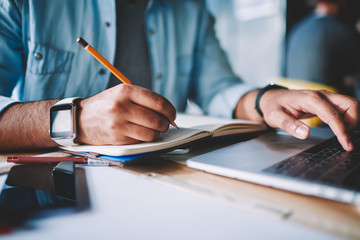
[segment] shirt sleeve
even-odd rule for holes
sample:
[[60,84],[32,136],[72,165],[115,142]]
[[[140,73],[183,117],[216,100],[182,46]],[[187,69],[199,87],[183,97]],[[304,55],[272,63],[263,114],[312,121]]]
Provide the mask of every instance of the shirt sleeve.
[[215,35],[214,26],[214,18],[204,9],[201,17],[198,36],[198,41],[195,49],[196,53],[194,76],[193,75],[194,82],[190,96],[201,106],[205,113],[214,116],[231,118],[237,103],[241,96],[255,88],[256,87],[244,83],[241,79],[234,74],[227,58],[224,52],[221,48],[218,40]]
[[4,0],[0,2],[0,46],[1,50],[0,59],[0,112],[10,105],[16,101],[16,100],[10,98],[15,87],[18,81],[23,75],[23,67],[22,54],[23,50],[22,43],[21,20],[20,11],[13,1]]

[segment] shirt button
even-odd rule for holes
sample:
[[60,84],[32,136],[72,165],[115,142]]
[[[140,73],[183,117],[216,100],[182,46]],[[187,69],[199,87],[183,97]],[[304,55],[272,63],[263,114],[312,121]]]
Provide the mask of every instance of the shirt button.
[[40,60],[44,57],[43,56],[41,53],[35,53],[34,55],[35,59]]
[[149,32],[150,35],[154,35],[155,34],[155,30],[154,29],[150,29]]
[[105,70],[103,69],[104,68],[100,69],[98,73],[101,75],[105,74]]
[[106,27],[110,27],[111,25],[111,23],[109,22],[105,22]]
[[160,72],[158,75],[157,73],[157,79],[160,80],[164,77],[163,76]]

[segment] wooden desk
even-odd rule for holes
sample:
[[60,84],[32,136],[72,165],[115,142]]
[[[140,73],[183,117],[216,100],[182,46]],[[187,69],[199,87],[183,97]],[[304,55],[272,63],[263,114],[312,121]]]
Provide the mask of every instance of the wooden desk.
[[243,210],[248,211],[281,221],[289,221],[309,227],[345,237],[356,239],[360,239],[360,213],[357,207],[328,200],[298,194],[275,189],[241,181],[207,173],[189,168],[185,165],[160,159],[154,159],[150,162],[120,169],[141,175],[159,183],[169,185],[179,189],[224,203]]
[[[182,160],[213,150],[208,144],[200,144],[187,155],[183,156],[180,155],[166,156],[132,166],[123,168],[123,170],[138,174],[160,183],[170,185],[193,194],[197,194],[234,207],[280,221],[288,221],[308,227],[331,233],[340,236],[356,239],[360,239],[360,208],[346,204],[324,199],[289,192],[233,179],[189,168],[185,165],[168,160],[171,159],[178,159]],[[218,148],[229,145],[235,139],[228,139],[228,141],[223,141],[210,145]]]
[[[198,195],[246,211],[272,219],[276,221],[289,221],[304,226],[347,238],[356,239],[360,239],[360,211],[357,207],[328,200],[301,195],[241,181],[207,173],[186,167],[186,165],[163,159],[168,157],[161,156],[151,159],[135,165],[122,168],[118,167],[112,167],[121,171],[125,171],[142,176],[150,180],[176,188],[189,193]],[[204,151],[204,146],[198,146],[197,151],[190,152],[189,156],[196,155]],[[1,154],[0,161],[4,161],[6,156],[15,154]]]

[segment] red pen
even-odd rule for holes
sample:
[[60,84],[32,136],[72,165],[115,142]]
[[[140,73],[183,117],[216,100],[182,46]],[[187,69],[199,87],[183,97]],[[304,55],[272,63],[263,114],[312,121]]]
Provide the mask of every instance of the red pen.
[[7,157],[7,162],[18,163],[50,163],[66,161],[72,161],[75,163],[81,163],[87,164],[88,162],[88,158],[84,157],[37,157],[17,156],[9,156],[11,157]]

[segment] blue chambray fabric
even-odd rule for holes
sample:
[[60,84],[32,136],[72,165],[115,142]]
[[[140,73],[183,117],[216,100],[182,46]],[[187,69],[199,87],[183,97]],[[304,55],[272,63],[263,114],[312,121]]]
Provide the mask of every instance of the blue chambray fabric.
[[[114,60],[116,45],[116,14],[115,1],[111,0],[0,0],[0,111],[16,101],[35,101],[49,99],[58,99],[77,96],[85,98],[105,90],[109,83],[110,71],[100,71],[104,67],[77,43],[76,39],[81,36],[113,64]],[[232,72],[228,61],[216,38],[214,30],[214,19],[208,12],[203,0],[150,0],[145,13],[146,34],[151,60],[153,90],[167,98],[180,112],[185,110],[187,99],[192,99],[201,106],[205,113],[216,116],[231,117],[239,97],[255,87],[244,83]],[[15,88],[19,99],[10,98]]]

